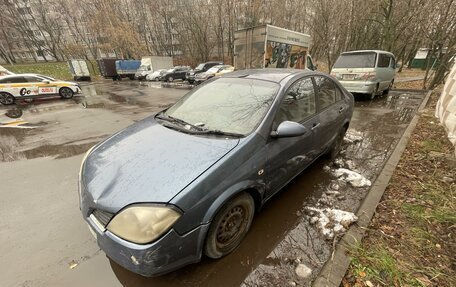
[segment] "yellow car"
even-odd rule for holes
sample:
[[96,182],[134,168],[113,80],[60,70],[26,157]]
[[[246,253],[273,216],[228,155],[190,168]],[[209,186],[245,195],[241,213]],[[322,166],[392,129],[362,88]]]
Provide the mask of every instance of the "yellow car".
[[0,77],[0,103],[4,105],[9,105],[14,103],[18,99],[23,99],[41,97],[55,96],[57,95],[64,99],[68,99],[81,92],[80,86],[77,83],[57,80],[50,77],[37,74],[14,74]]

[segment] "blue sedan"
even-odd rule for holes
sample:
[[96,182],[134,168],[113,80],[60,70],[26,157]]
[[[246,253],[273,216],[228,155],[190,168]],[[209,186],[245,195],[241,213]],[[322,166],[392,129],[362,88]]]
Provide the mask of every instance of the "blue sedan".
[[354,101],[352,95],[330,76],[313,71],[275,69],[237,71],[212,80],[192,90],[171,107],[130,126],[93,147],[85,156],[81,166],[79,183],[80,203],[83,217],[95,235],[99,246],[109,257],[127,269],[145,276],[156,276],[199,261],[203,254],[211,258],[220,258],[235,250],[249,230],[255,213],[270,198],[321,155],[336,156],[351,119]]

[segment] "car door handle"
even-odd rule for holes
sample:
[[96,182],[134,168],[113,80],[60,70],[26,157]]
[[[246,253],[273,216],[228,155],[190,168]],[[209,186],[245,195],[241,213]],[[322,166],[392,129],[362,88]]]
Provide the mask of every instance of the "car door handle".
[[344,107],[340,107],[339,109],[339,113],[342,113],[344,109]]
[[312,126],[311,130],[313,131],[321,124],[319,123],[314,123]]

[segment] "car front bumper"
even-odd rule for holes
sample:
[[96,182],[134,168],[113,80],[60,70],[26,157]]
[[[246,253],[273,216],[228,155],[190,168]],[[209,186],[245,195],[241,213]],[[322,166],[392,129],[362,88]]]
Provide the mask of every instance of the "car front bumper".
[[200,261],[201,257],[204,240],[209,224],[201,225],[185,234],[181,235],[172,229],[155,242],[148,244],[142,245],[123,240],[107,230],[102,230],[92,217],[86,219],[97,240],[98,245],[106,254],[111,259],[123,267],[135,273],[148,277],[161,275],[177,269],[185,265]]
[[346,90],[352,93],[359,93],[368,94],[372,93],[375,89],[377,84],[377,82],[363,81],[347,81],[339,80],[339,81]]

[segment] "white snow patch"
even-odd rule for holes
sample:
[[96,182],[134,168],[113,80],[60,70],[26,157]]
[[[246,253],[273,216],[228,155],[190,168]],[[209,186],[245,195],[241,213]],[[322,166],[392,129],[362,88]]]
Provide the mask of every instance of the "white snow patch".
[[312,212],[316,215],[310,218],[310,223],[315,224],[320,233],[328,239],[332,239],[336,235],[345,232],[350,225],[358,220],[357,216],[353,213],[341,210],[335,209],[328,209],[330,208],[321,209],[310,207],[306,208]]
[[301,263],[300,265],[299,263],[295,270],[296,273],[299,277],[304,278],[308,278],[312,273],[312,269],[311,269],[305,265]]
[[354,143],[359,142],[363,140],[363,134],[360,132],[352,130],[348,130],[344,138],[344,141],[348,143]]
[[341,178],[346,181],[350,183],[352,186],[356,187],[360,187],[371,186],[371,181],[366,178],[360,174],[351,170],[343,168],[339,168],[334,171],[334,175],[338,178],[340,179]]

